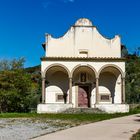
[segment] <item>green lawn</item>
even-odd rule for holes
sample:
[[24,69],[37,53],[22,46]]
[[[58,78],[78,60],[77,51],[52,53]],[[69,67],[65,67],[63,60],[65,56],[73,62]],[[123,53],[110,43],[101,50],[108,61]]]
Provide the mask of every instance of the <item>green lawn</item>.
[[140,113],[140,108],[131,110],[130,111],[129,113],[121,113],[109,114],[105,113],[99,114],[87,114],[83,113],[79,114],[61,114],[63,113],[55,114],[45,114],[29,113],[2,113],[0,114],[0,118],[18,118],[20,117],[29,118],[51,119],[57,120],[55,119],[64,120],[73,121],[77,121],[82,123],[83,122],[87,123],[91,122],[95,122],[108,119],[112,119],[113,118],[125,116],[133,114]]

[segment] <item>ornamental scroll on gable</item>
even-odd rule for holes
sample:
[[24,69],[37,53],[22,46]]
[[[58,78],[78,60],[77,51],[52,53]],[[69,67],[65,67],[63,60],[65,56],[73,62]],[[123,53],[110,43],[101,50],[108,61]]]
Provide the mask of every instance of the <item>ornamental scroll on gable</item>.
[[110,39],[108,39],[104,37],[100,34],[95,26],[93,26],[92,22],[88,19],[84,18],[80,18],[82,19],[77,20],[75,24],[72,26],[70,28],[67,32],[66,34],[59,38],[52,38],[54,37],[48,34],[46,36],[46,41],[44,47],[46,51],[46,57],[96,57],[105,58],[103,57],[112,58],[120,58],[121,56],[121,45],[120,38],[117,34],[114,38]]

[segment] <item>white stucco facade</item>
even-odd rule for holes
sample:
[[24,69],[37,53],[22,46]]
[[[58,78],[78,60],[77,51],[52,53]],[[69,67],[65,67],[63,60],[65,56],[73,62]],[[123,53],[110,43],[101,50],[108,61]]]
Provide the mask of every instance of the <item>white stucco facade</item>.
[[117,112],[129,112],[129,106],[125,104],[125,62],[123,58],[121,58],[121,44],[120,37],[116,36],[112,39],[107,39],[100,34],[90,20],[85,18],[83,18],[76,21],[75,25],[71,27],[65,35],[59,38],[54,38],[50,35],[46,33],[46,41],[43,45],[45,52],[45,57],[41,58],[42,90],[42,104],[39,104],[37,109],[38,113],[45,113],[49,112],[54,113],[63,111],[69,108],[98,108],[102,110],[110,113]]

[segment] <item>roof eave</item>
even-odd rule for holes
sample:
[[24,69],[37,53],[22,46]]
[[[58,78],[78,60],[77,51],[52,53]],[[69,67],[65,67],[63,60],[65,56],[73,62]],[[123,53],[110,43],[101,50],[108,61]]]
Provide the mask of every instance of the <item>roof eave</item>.
[[109,57],[42,57],[41,60],[44,61],[55,61],[53,60],[58,61],[62,61],[60,60],[67,61],[120,61],[118,62],[122,61],[123,62],[127,60],[124,58]]

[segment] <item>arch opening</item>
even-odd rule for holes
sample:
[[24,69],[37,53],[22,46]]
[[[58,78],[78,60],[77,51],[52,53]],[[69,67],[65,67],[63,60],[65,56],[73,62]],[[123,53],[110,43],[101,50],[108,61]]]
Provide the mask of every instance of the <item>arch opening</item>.
[[96,83],[95,84],[96,80],[96,74],[95,70],[88,66],[77,66],[77,68],[76,66],[72,72],[73,86],[78,90],[75,90],[76,100],[77,107],[91,107],[91,92],[94,87],[95,89]]
[[99,72],[99,98],[100,102],[113,103],[111,104],[117,103],[121,103],[121,96],[122,92],[121,79],[124,75],[121,69],[116,66],[112,65],[113,66],[106,66],[102,67],[100,71]]
[[65,68],[64,67],[55,65],[56,66],[53,66],[47,69],[45,74],[46,82],[46,86],[45,84],[46,88],[46,103],[65,103],[65,105],[68,101],[67,92],[69,88],[69,74]]

